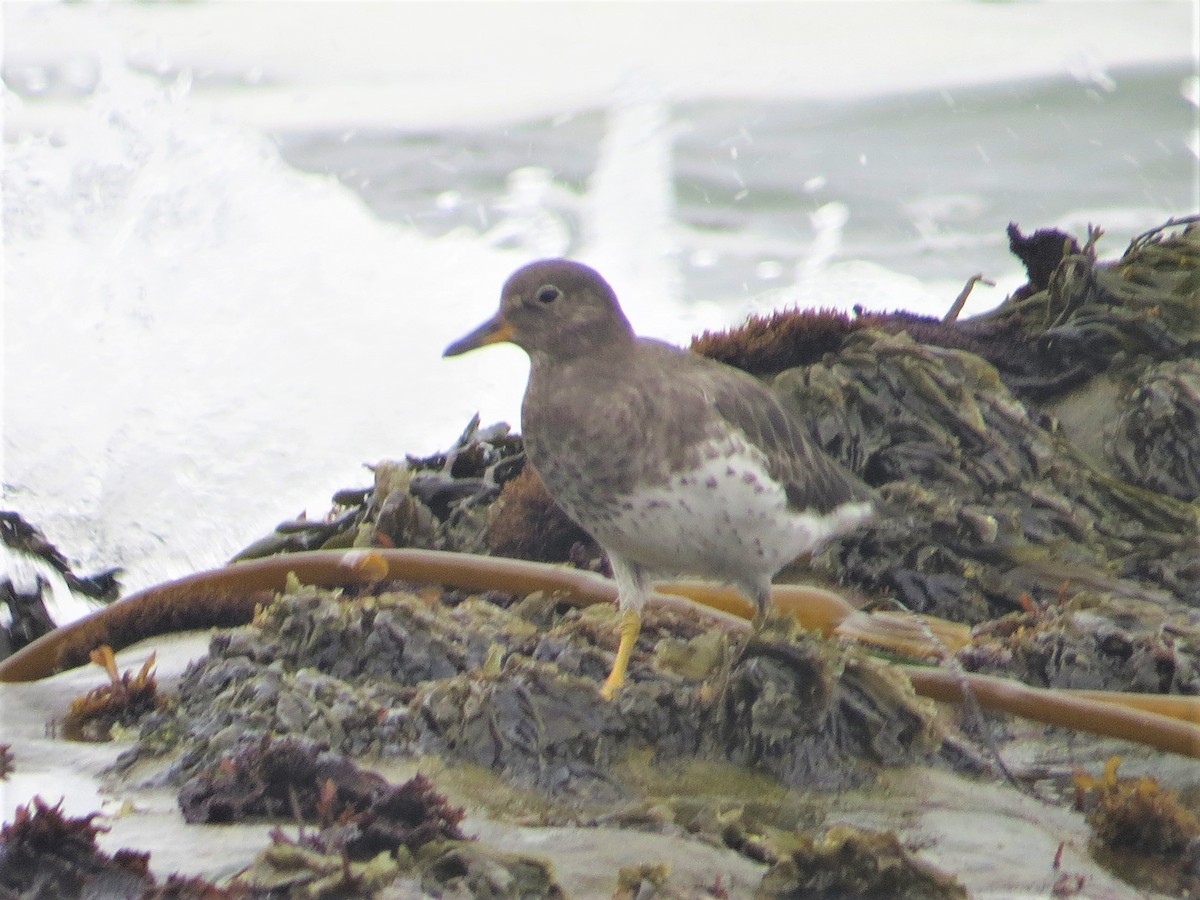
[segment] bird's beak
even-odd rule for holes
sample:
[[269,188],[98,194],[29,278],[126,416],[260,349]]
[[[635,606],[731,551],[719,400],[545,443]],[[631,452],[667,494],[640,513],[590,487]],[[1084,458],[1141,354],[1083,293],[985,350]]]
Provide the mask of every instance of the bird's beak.
[[444,350],[443,357],[449,357],[456,356],[487,345],[511,340],[515,332],[513,326],[504,319],[500,313],[493,318],[486,322],[467,335],[453,343]]

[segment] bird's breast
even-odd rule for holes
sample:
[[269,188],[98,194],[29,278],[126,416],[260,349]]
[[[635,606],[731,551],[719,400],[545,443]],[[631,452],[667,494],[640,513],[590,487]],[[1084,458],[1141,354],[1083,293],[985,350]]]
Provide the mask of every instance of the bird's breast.
[[[570,510],[584,504],[606,504],[616,495],[630,492],[641,481],[665,480],[671,472],[694,465],[694,443],[705,436],[696,398],[682,396],[673,401],[666,395],[669,388],[654,372],[643,372],[640,379],[613,376],[607,370],[594,373],[582,368],[563,373],[534,371],[522,407],[522,430],[528,456],[557,502]],[[628,374],[617,368],[617,376]]]

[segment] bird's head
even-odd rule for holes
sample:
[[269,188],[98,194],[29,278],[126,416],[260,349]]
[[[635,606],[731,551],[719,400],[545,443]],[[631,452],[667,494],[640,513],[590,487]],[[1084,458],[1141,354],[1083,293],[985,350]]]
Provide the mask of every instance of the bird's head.
[[506,282],[502,291],[500,309],[494,317],[445,349],[443,356],[456,356],[482,346],[509,341],[526,350],[535,361],[577,358],[592,352],[603,352],[618,344],[633,340],[633,333],[612,289],[597,271],[580,263],[564,259],[551,259],[532,263],[516,271]]

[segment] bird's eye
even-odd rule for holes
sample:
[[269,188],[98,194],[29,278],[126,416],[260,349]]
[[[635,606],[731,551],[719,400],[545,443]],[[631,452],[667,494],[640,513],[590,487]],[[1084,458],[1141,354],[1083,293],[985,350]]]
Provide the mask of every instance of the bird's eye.
[[546,285],[539,288],[535,295],[537,300],[545,305],[553,302],[561,296],[561,291],[556,287],[552,285]]

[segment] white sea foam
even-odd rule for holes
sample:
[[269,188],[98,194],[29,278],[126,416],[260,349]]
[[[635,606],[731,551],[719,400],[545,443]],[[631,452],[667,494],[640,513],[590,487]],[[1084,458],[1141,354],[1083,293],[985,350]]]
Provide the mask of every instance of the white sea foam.
[[498,283],[525,257],[467,237],[431,240],[376,220],[354,196],[329,179],[295,172],[281,163],[272,145],[251,131],[212,120],[138,76],[112,69],[85,117],[55,143],[30,138],[10,148],[6,174],[5,498],[90,566],[127,565],[131,586],[216,562],[282,517],[318,504],[337,486],[369,480],[359,463],[434,448],[456,434],[477,406],[496,418],[515,416],[523,362],[512,352],[453,366],[439,360],[440,348],[493,305]]

